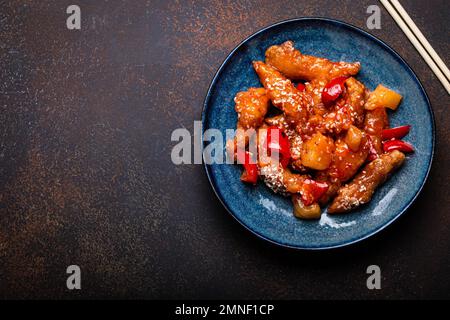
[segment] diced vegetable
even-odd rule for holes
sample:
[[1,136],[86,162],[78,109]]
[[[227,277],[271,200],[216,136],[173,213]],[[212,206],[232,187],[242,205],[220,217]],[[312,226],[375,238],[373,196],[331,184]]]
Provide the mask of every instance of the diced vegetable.
[[308,178],[303,181],[301,194],[301,198],[303,202],[306,206],[312,205],[312,204],[317,202],[327,191],[329,187],[328,183],[324,182],[318,182],[314,180]]
[[401,126],[393,128],[388,129],[384,129],[382,132],[382,139],[385,140],[396,139],[400,139],[407,135],[409,133],[411,126],[409,125],[404,125],[406,126]]
[[414,152],[414,149],[412,145],[408,143],[401,140],[397,140],[393,139],[395,140],[391,140],[385,141],[383,143],[383,149],[385,152],[389,152],[395,150],[397,150],[408,153],[410,152]]
[[337,99],[342,93],[344,89],[344,82],[346,81],[347,77],[337,77],[329,82],[324,88],[322,94],[322,102],[326,105],[331,103]]
[[333,140],[330,138],[325,136],[319,132],[316,132],[304,145],[301,154],[301,161],[304,166],[314,169],[319,170],[323,170],[328,168],[332,160],[332,156],[334,145]]
[[[378,158],[379,155],[375,146],[375,143],[373,139],[378,139],[375,137],[373,137],[369,135],[368,137],[369,153],[367,159],[370,162]],[[381,154],[381,151],[380,152]]]
[[250,170],[245,169],[242,173],[240,179],[244,182],[255,185],[257,182],[258,176],[257,171],[254,171],[253,169],[249,171]]
[[272,126],[267,129],[267,135],[266,144],[268,152],[270,156],[274,153],[277,153],[279,157],[279,160],[283,167],[286,167],[289,163],[291,155],[290,154],[290,143],[288,138],[280,128]]
[[301,219],[319,219],[321,215],[321,211],[320,207],[317,203],[307,206],[304,204],[300,196],[296,194],[295,193],[292,197],[292,201],[294,209],[294,216]]
[[258,168],[256,164],[252,159],[252,158],[251,154],[247,151],[239,150],[237,152],[237,157],[238,163],[242,164],[244,167],[244,171],[241,176],[241,180],[244,182],[250,183],[252,184],[256,184],[258,179]]
[[300,91],[304,91],[306,88],[306,86],[302,83],[301,82],[297,84],[297,89]]
[[363,132],[355,126],[351,125],[347,132],[344,140],[347,144],[351,150],[355,152],[358,151],[360,146],[363,135]]
[[369,97],[365,105],[365,109],[369,110],[373,110],[377,108],[383,108],[383,107],[395,110],[398,106],[402,98],[402,96],[391,89],[387,88],[380,84],[374,91],[370,93]]

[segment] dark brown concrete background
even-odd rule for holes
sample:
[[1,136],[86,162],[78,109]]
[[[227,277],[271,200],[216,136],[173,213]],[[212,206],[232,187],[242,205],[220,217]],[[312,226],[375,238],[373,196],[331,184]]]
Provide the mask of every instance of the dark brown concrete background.
[[[449,150],[450,146],[449,97],[436,78],[381,5],[375,1],[146,1],[0,1],[0,298],[275,298],[279,299],[332,298],[450,298]],[[181,127],[192,129],[194,120],[200,120],[203,99],[214,73],[228,53],[245,37],[265,26],[284,19],[305,16],[323,16],[336,18],[366,29],[366,7],[377,3],[382,9],[382,29],[371,31],[394,48],[410,63],[427,90],[435,113],[437,128],[436,152],[431,175],[420,197],[402,218],[376,237],[355,246],[329,252],[300,252],[282,249],[263,242],[245,230],[226,213],[212,192],[202,166],[174,166],[170,160],[172,130]],[[431,43],[449,66],[449,10],[447,1],[408,1],[403,4]],[[66,289],[66,266],[76,264],[82,268],[82,291],[73,292]],[[74,3],[80,5],[82,13],[82,31],[66,30],[66,7]],[[366,267],[377,263],[382,269],[382,291],[369,291],[366,287]]]

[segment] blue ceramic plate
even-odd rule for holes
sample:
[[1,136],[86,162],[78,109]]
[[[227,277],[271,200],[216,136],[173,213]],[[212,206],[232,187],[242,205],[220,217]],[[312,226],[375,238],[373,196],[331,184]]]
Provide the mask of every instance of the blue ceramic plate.
[[412,130],[405,140],[415,145],[416,152],[408,156],[404,165],[383,186],[378,189],[370,203],[348,214],[330,216],[325,213],[319,221],[306,221],[295,218],[292,213],[292,205],[289,199],[275,194],[260,181],[256,187],[246,185],[240,181],[241,166],[222,164],[204,165],[212,186],[218,197],[226,208],[239,222],[256,235],[271,242],[284,246],[301,249],[327,249],[352,244],[368,237],[383,229],[406,211],[422,189],[430,169],[434,148],[434,119],[428,98],[418,78],[404,60],[391,48],[383,42],[363,30],[339,21],[321,18],[303,18],[281,22],[257,32],[238,45],[228,56],[216,74],[207,94],[202,115],[203,130],[214,128],[221,130],[224,135],[226,129],[235,128],[237,117],[235,112],[233,99],[237,92],[261,85],[251,63],[254,60],[264,60],[265,49],[274,44],[280,44],[287,40],[293,40],[296,47],[306,54],[325,57],[335,61],[360,61],[363,67],[357,78],[372,90],[381,83],[403,95],[403,99],[397,111],[390,113],[391,126],[411,124]]

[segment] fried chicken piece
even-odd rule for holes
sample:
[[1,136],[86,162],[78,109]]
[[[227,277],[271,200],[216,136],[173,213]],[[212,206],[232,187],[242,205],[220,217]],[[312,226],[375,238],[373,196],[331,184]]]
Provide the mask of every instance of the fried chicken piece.
[[356,152],[351,150],[350,148],[342,139],[338,139],[335,143],[334,159],[330,169],[330,176],[337,178],[340,182],[345,182],[352,178],[356,174],[359,169],[364,163],[368,155],[369,151],[369,147],[367,137],[364,136],[362,139],[360,148]]
[[382,130],[389,126],[389,121],[387,113],[385,108],[377,108],[373,110],[367,110],[366,113],[364,125],[364,129],[368,134],[372,135],[381,136]]
[[264,163],[259,163],[260,176],[267,186],[275,192],[286,196],[292,194],[301,193],[305,191],[305,185],[304,183],[306,179],[310,179],[311,178],[307,175],[292,172],[289,168],[285,168],[278,162],[272,161]]
[[364,125],[364,129],[368,135],[368,136],[377,155],[381,155],[383,152],[382,145],[382,141],[381,134],[383,129],[389,127],[389,122],[388,115],[385,108],[377,108],[373,110],[366,110]]
[[318,130],[324,131],[330,133],[337,135],[344,131],[348,130],[353,123],[354,119],[351,112],[350,106],[347,104],[336,104],[334,108],[328,113],[324,115],[322,119],[322,123],[318,126]]
[[266,62],[277,69],[287,77],[294,80],[305,80],[309,81],[315,79],[323,79],[328,81],[340,76],[349,76],[356,75],[360,69],[360,63],[337,62],[333,62],[327,59],[302,54],[299,50],[295,49],[293,41],[287,41],[282,44],[272,46],[267,49],[265,54]]
[[322,115],[326,113],[327,112],[327,108],[325,106],[322,101],[322,94],[323,90],[327,83],[327,81],[323,79],[314,79],[310,81],[305,83],[305,91],[312,97],[314,105],[314,114]]
[[308,127],[301,130],[308,135],[312,135],[313,133],[318,131],[322,133],[326,133],[324,122],[324,117],[329,111],[322,101],[322,92],[327,83],[327,81],[320,79],[316,79],[305,83],[305,92],[311,96],[313,101],[313,108],[311,109],[311,113],[308,120]]
[[361,145],[358,151],[352,151],[342,139],[338,139],[335,143],[335,148],[332,162],[329,169],[317,173],[316,180],[323,182],[328,182],[329,188],[323,197],[322,196],[319,202],[324,205],[330,201],[336,194],[342,184],[350,179],[355,175],[366,160],[369,153],[369,143],[367,137],[365,136],[361,140]]
[[356,208],[363,204],[368,203],[371,199],[377,187],[386,181],[390,173],[402,165],[405,159],[405,155],[401,152],[396,150],[389,153],[384,154],[370,163],[348,184],[339,189],[337,197],[333,201],[328,210],[329,213],[342,213]]
[[252,129],[256,129],[264,123],[264,118],[270,106],[270,100],[264,88],[250,88],[246,91],[240,92],[234,97],[235,105],[235,110],[238,114],[237,129],[235,139],[227,142],[227,149],[232,155],[232,152],[236,152],[238,142],[244,144],[243,148],[248,144],[249,138],[248,134],[246,134],[245,130]]
[[319,190],[315,188],[322,188],[323,186],[319,187],[316,181],[312,180],[310,176],[296,173],[284,167],[279,163],[270,162],[260,167],[260,175],[267,186],[276,193],[286,196],[291,196],[294,204],[294,216],[305,219],[314,218],[320,218],[321,211],[315,193]]
[[307,92],[312,96],[314,103],[313,110],[309,120],[312,131],[319,131],[322,133],[338,134],[349,129],[352,124],[360,128],[364,122],[364,104],[366,100],[367,93],[364,85],[353,77],[349,77],[345,82],[346,89],[342,95],[329,110],[323,103],[321,95],[327,81],[316,79],[305,84]]
[[362,127],[364,120],[364,104],[366,100],[366,89],[364,85],[353,77],[349,77],[345,82],[346,89],[342,95],[328,113],[323,116],[323,122],[321,125],[327,133],[338,134],[349,129],[350,125],[355,125],[357,127]]
[[270,101],[268,97],[264,88],[251,88],[246,91],[238,93],[234,99],[235,103],[235,109],[238,114],[238,119],[237,128],[247,129],[252,128],[257,128],[263,124],[265,116],[268,110],[270,105]]
[[306,123],[310,109],[312,105],[312,100],[310,96],[305,93],[300,91],[293,85],[291,81],[284,76],[276,69],[260,61],[255,61],[253,64],[254,68],[260,79],[273,105],[283,111],[286,116],[286,120],[291,123],[301,124]]
[[356,127],[361,128],[364,123],[364,116],[365,112],[364,105],[367,99],[368,95],[368,91],[364,85],[359,81],[352,77],[350,77],[345,81],[346,91],[342,98],[346,106],[348,106],[351,115],[353,119],[353,123]]
[[269,161],[262,163],[261,160],[258,164],[261,178],[267,186],[275,192],[286,196],[292,193],[298,193],[302,191],[302,186],[307,176],[295,173],[294,173],[287,168],[283,168],[283,166],[277,161],[270,161],[271,159],[269,157]]
[[292,130],[293,130],[291,125],[286,121],[284,114],[279,114],[277,115],[265,118],[265,123],[269,125],[270,126],[275,126],[284,131],[288,137]]

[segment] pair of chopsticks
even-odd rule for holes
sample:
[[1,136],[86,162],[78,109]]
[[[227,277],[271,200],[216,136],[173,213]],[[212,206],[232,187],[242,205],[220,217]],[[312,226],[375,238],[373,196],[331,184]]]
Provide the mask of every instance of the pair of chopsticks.
[[445,64],[426,39],[408,14],[401,5],[398,0],[380,0],[389,13],[408,38],[413,45],[443,85],[449,95],[450,95],[450,72]]

